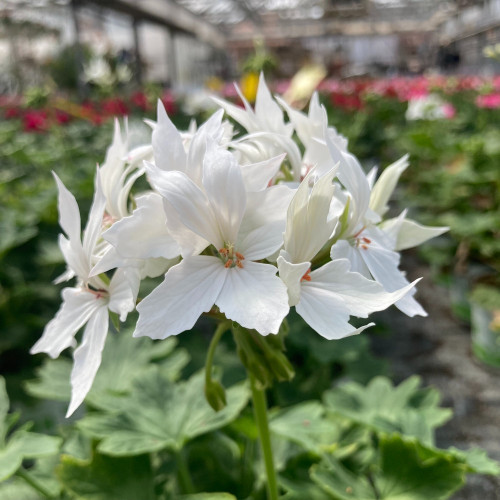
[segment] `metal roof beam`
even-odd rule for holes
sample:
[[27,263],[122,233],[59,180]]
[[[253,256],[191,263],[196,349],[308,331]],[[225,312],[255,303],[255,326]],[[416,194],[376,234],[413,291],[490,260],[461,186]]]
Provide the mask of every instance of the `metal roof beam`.
[[213,46],[221,49],[225,47],[226,39],[219,29],[194,14],[180,5],[170,0],[141,0],[140,2],[133,0],[106,0],[106,3],[99,0],[77,0],[78,5],[93,4],[130,15],[135,19],[141,20],[145,20],[157,23],[177,31],[188,33]]

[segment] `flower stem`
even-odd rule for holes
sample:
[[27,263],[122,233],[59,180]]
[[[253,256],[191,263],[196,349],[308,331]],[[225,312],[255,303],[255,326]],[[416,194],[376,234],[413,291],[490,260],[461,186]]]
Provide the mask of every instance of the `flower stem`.
[[278,500],[278,489],[276,472],[274,466],[269,428],[267,414],[267,403],[264,389],[258,388],[253,374],[249,372],[249,377],[251,386],[254,414],[258,429],[260,442],[264,459],[267,478],[267,486],[268,500]]
[[194,486],[189,472],[184,454],[181,449],[177,454],[177,468],[178,478],[179,484],[183,493],[187,494],[191,494],[195,492],[195,488]]
[[22,467],[17,470],[16,475],[23,479],[25,481],[33,488],[46,498],[53,498],[53,495],[49,492],[36,480],[24,469]]
[[217,328],[211,340],[208,351],[205,366],[205,382],[208,386],[212,381],[211,375],[212,373],[212,367],[215,350],[224,332],[229,329],[229,323],[226,321],[220,323]]

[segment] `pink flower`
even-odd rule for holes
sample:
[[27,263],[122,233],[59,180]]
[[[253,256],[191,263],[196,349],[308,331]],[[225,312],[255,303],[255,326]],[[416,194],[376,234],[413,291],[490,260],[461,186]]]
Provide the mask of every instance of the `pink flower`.
[[477,96],[476,103],[477,107],[481,108],[494,109],[500,108],[500,93],[489,93],[491,94],[481,95]]

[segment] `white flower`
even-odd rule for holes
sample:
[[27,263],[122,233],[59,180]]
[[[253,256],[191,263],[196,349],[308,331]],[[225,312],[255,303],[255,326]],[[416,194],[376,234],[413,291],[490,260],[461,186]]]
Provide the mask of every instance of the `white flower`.
[[135,149],[129,153],[128,148],[128,132],[127,122],[125,122],[125,137],[122,137],[119,121],[115,118],[113,142],[107,151],[104,164],[100,167],[100,173],[102,189],[106,200],[106,214],[110,217],[112,221],[120,219],[129,215],[128,198],[132,187],[134,183],[144,172],[144,168],[137,168],[142,162],[143,157],[148,155],[148,151],[143,147]]
[[31,354],[44,352],[55,358],[66,348],[75,345],[74,335],[85,325],[81,345],[74,350],[74,364],[71,376],[72,394],[67,416],[71,415],[82,402],[89,391],[99,366],[108,328],[109,319],[108,310],[119,314],[121,322],[125,320],[128,313],[134,309],[137,290],[131,289],[134,284],[123,270],[116,271],[111,280],[99,276],[89,277],[95,258],[95,251],[99,244],[106,201],[101,186],[99,172],[97,170],[96,179],[95,194],[82,242],[80,214],[76,200],[54,173],[59,191],[58,207],[60,224],[66,236],[60,234],[60,245],[69,270],[65,277],[77,276],[78,280],[77,286],[63,289],[62,294],[63,302],[57,314],[46,326],[42,336],[31,349]]
[[[339,161],[339,179],[347,190],[348,198],[344,201],[347,208],[346,216],[338,235],[340,239],[331,247],[331,259],[347,258],[351,263],[353,270],[368,278],[372,277],[384,287],[389,293],[404,288],[410,283],[399,269],[400,256],[396,249],[405,247],[396,243],[397,233],[402,226],[393,224],[390,232],[386,232],[386,227],[381,223],[382,217],[388,209],[387,204],[399,177],[408,164],[407,155],[388,167],[371,189],[369,180],[354,156],[340,150],[327,136],[327,144],[334,160]],[[427,314],[419,303],[411,296],[417,292],[414,288],[396,303],[396,307],[409,316],[421,315],[426,316]],[[428,231],[424,228],[425,236],[419,232],[422,241],[446,230],[446,228],[436,228],[438,231]]]
[[218,98],[213,98],[226,112],[230,116],[247,130],[248,134],[230,143],[230,147],[239,153],[239,163],[256,163],[270,157],[285,153],[291,166],[294,179],[299,181],[301,172],[301,157],[299,148],[292,138],[293,128],[292,123],[285,123],[283,111],[273,99],[261,73],[258,87],[255,105],[255,109],[253,109],[237,87],[237,91],[244,104],[245,109]]
[[374,323],[370,323],[358,329],[349,324],[349,316],[367,317],[370,313],[384,309],[402,297],[413,287],[414,283],[392,293],[387,293],[381,285],[354,272],[350,272],[350,262],[345,259],[333,260],[312,271],[312,260],[330,238],[337,221],[329,218],[330,205],[334,190],[333,179],[337,170],[333,169],[317,181],[309,192],[308,180],[312,173],[301,183],[288,209],[284,248],[278,259],[279,276],[287,286],[290,306],[295,306],[296,310],[310,326],[327,339],[337,339],[359,333]]
[[[192,328],[200,315],[211,310],[214,304],[229,318],[247,328],[255,329],[262,334],[276,333],[289,308],[285,285],[277,276],[275,266],[258,262],[276,252],[281,247],[286,209],[292,192],[283,185],[260,191],[247,193],[240,167],[231,153],[220,148],[213,142],[209,142],[203,164],[202,186],[198,185],[183,172],[162,172],[155,185],[177,216],[181,224],[213,246],[209,254],[188,256],[167,272],[164,282],[138,305],[139,316],[135,336],[149,336],[153,338],[164,338]],[[149,168],[150,177],[155,175],[155,170]]]

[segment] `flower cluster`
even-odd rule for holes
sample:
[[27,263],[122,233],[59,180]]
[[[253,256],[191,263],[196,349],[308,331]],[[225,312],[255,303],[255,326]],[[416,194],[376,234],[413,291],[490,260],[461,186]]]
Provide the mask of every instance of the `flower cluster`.
[[[75,350],[69,415],[80,405],[89,390],[100,363],[110,314],[124,321],[136,304],[141,278],[165,276],[163,282],[137,304],[139,315],[134,335],[162,339],[191,329],[203,312],[227,319],[261,335],[276,334],[292,306],[323,338],[338,339],[361,332],[373,323],[355,329],[349,322],[351,316],[364,318],[393,304],[409,316],[427,314],[414,298],[416,282],[409,283],[399,268],[399,251],[419,244],[447,229],[425,227],[407,218],[405,210],[396,218],[386,218],[389,199],[400,176],[409,164],[406,156],[385,169],[378,178],[375,169],[366,175],[356,158],[349,153],[347,140],[327,123],[326,112],[314,94],[307,115],[294,109],[279,97],[273,98],[261,76],[254,109],[243,99],[244,109],[220,99],[214,99],[221,109],[203,124],[186,132],[178,132],[159,101],[157,122],[152,122],[152,143],[129,151],[127,135],[116,125],[114,138],[103,165],[97,168],[94,200],[82,238],[77,201],[58,179],[60,224],[64,233],[58,241],[68,266],[58,282],[76,278],[76,286],[63,288],[61,308],[31,352],[45,352],[54,357],[75,343],[75,334],[86,324],[81,343]],[[151,189],[134,198],[130,194],[135,180],[145,174]],[[224,119],[224,112],[247,131],[237,137],[230,122]]]

